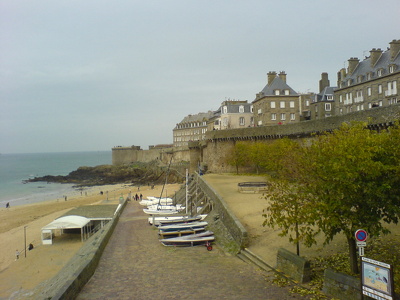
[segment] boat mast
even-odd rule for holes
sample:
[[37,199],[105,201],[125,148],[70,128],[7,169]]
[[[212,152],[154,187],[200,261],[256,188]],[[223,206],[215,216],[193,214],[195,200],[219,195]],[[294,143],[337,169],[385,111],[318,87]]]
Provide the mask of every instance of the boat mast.
[[171,156],[169,164],[167,169],[165,181],[161,191],[160,197],[157,205],[157,210],[159,210],[159,208],[161,200],[165,186],[167,183],[169,173],[171,164],[172,162],[173,154],[171,154]]

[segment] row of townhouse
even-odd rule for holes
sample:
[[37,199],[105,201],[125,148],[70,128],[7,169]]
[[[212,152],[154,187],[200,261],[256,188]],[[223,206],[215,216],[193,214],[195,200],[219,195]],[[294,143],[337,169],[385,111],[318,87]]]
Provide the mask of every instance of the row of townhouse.
[[222,102],[219,108],[215,111],[186,116],[173,130],[173,143],[175,147],[186,147],[188,142],[202,140],[208,130],[219,130],[259,126],[281,125],[324,118],[336,115],[340,115],[381,106],[387,106],[400,102],[397,88],[400,83],[400,40],[393,40],[385,52],[380,49],[371,49],[370,56],[361,61],[357,58],[349,58],[348,67],[340,70],[337,75],[337,87],[331,87],[327,73],[322,73],[319,83],[319,93],[299,94],[287,84],[287,75],[283,70],[279,74],[271,70],[267,75],[267,84],[256,96],[252,102],[227,100]]

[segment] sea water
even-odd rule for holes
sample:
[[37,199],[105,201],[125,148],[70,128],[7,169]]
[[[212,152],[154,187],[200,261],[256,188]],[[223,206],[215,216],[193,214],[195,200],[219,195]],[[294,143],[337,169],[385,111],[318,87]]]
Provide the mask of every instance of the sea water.
[[0,207],[5,207],[7,202],[11,206],[20,205],[61,198],[74,191],[73,184],[64,184],[41,182],[23,183],[28,179],[48,175],[67,175],[81,166],[94,166],[112,163],[112,151],[98,151],[96,152],[77,152],[55,153],[12,154],[0,154]]

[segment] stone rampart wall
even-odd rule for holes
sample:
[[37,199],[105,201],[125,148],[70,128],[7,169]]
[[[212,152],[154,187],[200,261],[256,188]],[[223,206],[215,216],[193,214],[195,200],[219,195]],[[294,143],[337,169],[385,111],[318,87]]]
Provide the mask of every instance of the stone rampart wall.
[[202,177],[197,174],[194,175],[196,176],[195,180],[198,180],[198,184],[200,188],[203,192],[212,201],[213,211],[217,213],[219,220],[223,222],[224,226],[228,229],[230,234],[233,238],[238,246],[239,250],[248,246],[248,234],[246,230],[240,222],[236,217],[231,211],[221,196],[210,186],[204,181]]
[[172,154],[173,152],[173,158],[172,162],[175,163],[183,161],[190,161],[189,153],[189,149],[163,148],[154,148],[147,150],[138,150],[131,147],[117,147],[112,149],[112,165],[135,163],[133,162],[150,162],[156,160],[158,160],[165,164],[169,163]]

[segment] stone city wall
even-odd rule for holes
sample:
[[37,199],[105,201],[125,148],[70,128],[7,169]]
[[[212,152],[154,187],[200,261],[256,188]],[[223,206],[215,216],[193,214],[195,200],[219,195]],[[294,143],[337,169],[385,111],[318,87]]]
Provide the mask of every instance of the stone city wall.
[[370,128],[375,129],[387,128],[395,120],[400,120],[400,103],[384,107],[379,107],[367,110],[355,112],[340,116],[332,116],[327,118],[282,125],[265,126],[234,129],[207,131],[205,140],[197,142],[190,142],[187,148],[155,148],[147,150],[137,150],[136,147],[116,147],[112,149],[112,164],[130,163],[138,161],[143,162],[149,162],[153,160],[159,160],[167,164],[169,160],[171,153],[173,153],[173,163],[181,161],[190,161],[190,171],[191,173],[197,170],[199,165],[205,165],[212,172],[236,172],[235,167],[227,164],[227,157],[238,141],[250,142],[259,141],[269,142],[283,137],[287,137],[295,139],[302,138],[311,138],[313,134],[331,131],[340,127],[344,122],[361,121],[367,122]]

